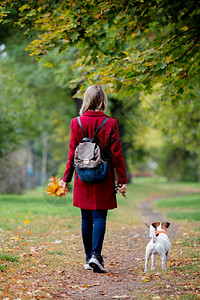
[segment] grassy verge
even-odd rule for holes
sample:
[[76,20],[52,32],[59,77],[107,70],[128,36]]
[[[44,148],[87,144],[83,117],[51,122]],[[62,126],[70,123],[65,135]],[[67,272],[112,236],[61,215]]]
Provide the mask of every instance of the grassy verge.
[[176,197],[168,198],[164,198],[159,201],[156,202],[156,207],[160,209],[170,218],[177,220],[196,221],[200,221],[200,193],[195,193],[193,194],[180,196]]

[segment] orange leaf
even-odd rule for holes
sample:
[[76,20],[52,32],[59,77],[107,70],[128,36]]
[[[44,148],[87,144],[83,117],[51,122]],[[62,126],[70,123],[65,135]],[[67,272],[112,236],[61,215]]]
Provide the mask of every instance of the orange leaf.
[[26,219],[24,222],[24,224],[29,224],[30,222],[31,221]]
[[59,184],[61,180],[59,177],[54,177],[53,175],[50,179],[50,181],[48,185],[47,184],[47,188],[46,190],[47,194],[55,196],[62,197],[64,195],[66,195],[67,188],[63,189],[65,188],[59,186]]
[[14,272],[15,270],[11,268],[12,269],[8,269],[9,271]]

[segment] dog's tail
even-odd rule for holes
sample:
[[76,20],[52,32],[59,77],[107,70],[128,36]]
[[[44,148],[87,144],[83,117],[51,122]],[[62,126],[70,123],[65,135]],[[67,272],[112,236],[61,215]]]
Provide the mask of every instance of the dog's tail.
[[151,237],[154,243],[156,242],[156,234],[155,229],[151,224],[150,229],[150,239]]

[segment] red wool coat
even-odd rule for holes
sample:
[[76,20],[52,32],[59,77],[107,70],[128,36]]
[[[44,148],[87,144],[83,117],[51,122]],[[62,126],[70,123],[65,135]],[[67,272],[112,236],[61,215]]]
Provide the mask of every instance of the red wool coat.
[[[108,161],[108,172],[107,177],[103,182],[95,183],[87,183],[80,180],[75,170],[75,175],[73,197],[73,205],[82,209],[113,209],[117,207],[117,204],[115,190],[115,173],[114,169],[116,169],[118,179],[117,182],[121,184],[127,183],[127,178],[125,166],[121,148],[121,144],[119,136],[118,127],[116,119],[109,118],[104,125],[98,134],[98,144],[101,150],[102,158]],[[70,182],[72,178],[74,170],[73,164],[74,160],[75,149],[82,140],[83,138],[83,134],[76,118],[71,120],[71,137],[69,147],[69,153],[65,173],[64,171],[63,181]],[[80,118],[86,137],[93,139],[94,133],[106,116],[102,111],[86,111]]]

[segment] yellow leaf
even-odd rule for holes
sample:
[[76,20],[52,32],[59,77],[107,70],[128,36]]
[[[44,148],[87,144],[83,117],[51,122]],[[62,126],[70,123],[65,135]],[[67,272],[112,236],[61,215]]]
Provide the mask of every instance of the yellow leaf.
[[21,12],[25,10],[30,8],[31,7],[27,4],[24,4],[24,5],[19,8],[19,9]]
[[134,39],[136,35],[136,33],[133,33],[131,35]]
[[170,55],[166,57],[168,63],[171,61],[172,55]]
[[188,30],[188,26],[185,26],[180,29],[184,31]]
[[87,288],[91,287],[90,286],[86,284],[84,285],[82,285],[82,287]]
[[146,62],[145,65],[148,66],[152,66],[154,64],[151,62]]
[[31,230],[30,229],[27,233],[27,235],[31,234]]
[[20,236],[17,236],[13,238],[15,239],[13,240],[18,241],[20,238]]
[[46,61],[45,64],[46,67],[51,68],[53,67],[53,63],[49,61]]
[[24,224],[29,224],[30,222],[30,220],[26,219],[24,222]]
[[149,282],[150,280],[150,278],[148,277],[144,277],[140,280],[144,282]]

